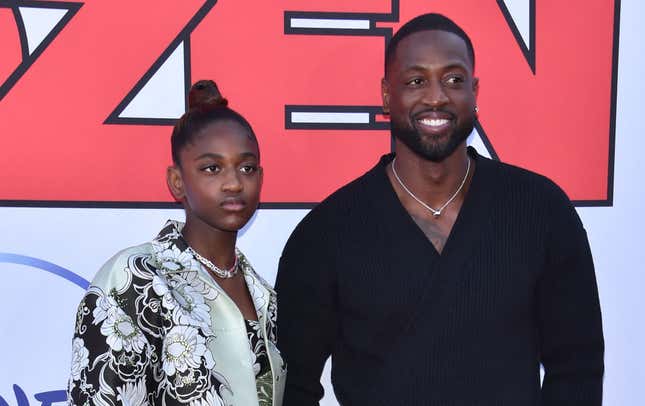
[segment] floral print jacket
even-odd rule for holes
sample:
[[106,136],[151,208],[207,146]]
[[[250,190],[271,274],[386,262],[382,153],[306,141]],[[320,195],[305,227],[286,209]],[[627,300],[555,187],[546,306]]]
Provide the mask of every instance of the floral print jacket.
[[[78,308],[73,341],[72,365],[68,388],[69,403],[76,405],[127,405],[254,406],[265,403],[280,406],[287,371],[275,344],[276,296],[272,288],[256,274],[242,254],[238,251],[241,269],[257,311],[259,328],[258,334],[264,342],[271,367],[272,379],[270,391],[259,391],[254,372],[256,357],[248,341],[246,324],[238,308],[189,252],[180,232],[184,224],[170,220],[152,242],[124,250],[108,261],[97,274]],[[272,399],[258,399],[258,392],[272,393]]]

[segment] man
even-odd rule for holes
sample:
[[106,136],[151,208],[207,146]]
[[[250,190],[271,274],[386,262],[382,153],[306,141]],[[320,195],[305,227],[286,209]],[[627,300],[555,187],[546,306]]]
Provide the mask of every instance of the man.
[[[604,348],[597,288],[586,234],[575,211],[565,194],[550,180],[522,169],[484,158],[465,145],[477,116],[478,79],[474,77],[475,59],[471,41],[461,28],[442,15],[426,14],[411,20],[398,31],[387,47],[382,92],[384,111],[390,115],[396,155],[385,155],[371,171],[331,195],[306,216],[289,239],[282,256],[277,280],[278,300],[278,342],[289,367],[284,406],[317,405],[323,393],[319,380],[325,360],[332,355],[332,380],[337,398],[342,405],[493,405],[497,406],[562,405],[601,405]],[[540,363],[545,367],[544,382],[540,384]]]

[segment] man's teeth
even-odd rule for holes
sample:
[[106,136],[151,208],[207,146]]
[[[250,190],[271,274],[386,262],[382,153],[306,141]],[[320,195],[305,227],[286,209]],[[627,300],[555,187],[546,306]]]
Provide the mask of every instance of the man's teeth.
[[429,119],[425,118],[427,119],[422,119],[418,120],[418,122],[424,125],[429,126],[441,126],[449,123],[449,119]]

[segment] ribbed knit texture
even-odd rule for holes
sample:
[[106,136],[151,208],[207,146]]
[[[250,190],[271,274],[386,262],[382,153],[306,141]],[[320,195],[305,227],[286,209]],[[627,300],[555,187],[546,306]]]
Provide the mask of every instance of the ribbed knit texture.
[[[330,196],[306,216],[289,239],[282,256],[276,286],[278,293],[278,344],[289,366],[284,406],[316,406],[323,393],[319,380],[325,360],[332,355],[332,380],[338,401],[345,406],[411,405],[590,406],[601,405],[603,366],[603,338],[595,275],[585,231],[566,195],[548,179],[521,169],[484,158],[469,150],[476,163],[474,178],[441,256],[401,205],[384,171],[393,156],[385,155],[374,169]],[[539,381],[540,361],[548,372],[542,390]]]

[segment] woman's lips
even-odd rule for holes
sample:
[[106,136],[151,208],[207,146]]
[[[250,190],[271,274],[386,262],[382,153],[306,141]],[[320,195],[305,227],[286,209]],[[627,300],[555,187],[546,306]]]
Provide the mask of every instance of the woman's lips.
[[226,210],[231,211],[239,211],[243,210],[246,206],[246,204],[243,199],[232,198],[231,199],[227,199],[220,203],[220,207],[221,207]]

